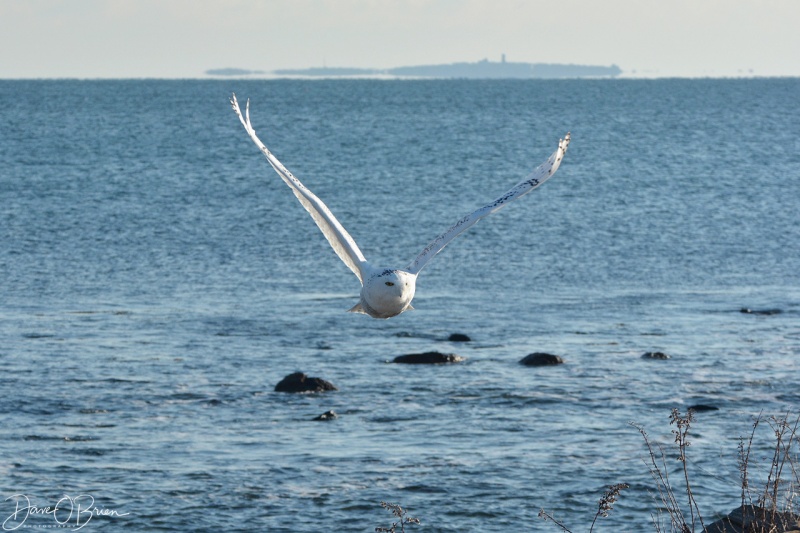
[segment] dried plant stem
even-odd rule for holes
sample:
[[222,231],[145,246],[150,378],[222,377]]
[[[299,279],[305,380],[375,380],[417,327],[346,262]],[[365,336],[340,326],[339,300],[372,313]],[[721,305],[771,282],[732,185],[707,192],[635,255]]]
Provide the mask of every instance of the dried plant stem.
[[[636,424],[631,423],[641,434],[648,450],[649,458],[648,469],[655,482],[657,491],[662,504],[667,511],[670,517],[673,529],[677,528],[680,531],[688,531],[687,525],[671,484],[665,459],[666,456],[662,447],[657,443],[654,445],[650,440],[644,428]],[[660,531],[660,527],[654,516],[653,518],[657,531]],[[661,463],[659,464],[654,446],[658,448],[658,453]]]
[[797,481],[797,474],[791,454],[791,447],[797,436],[797,430],[800,423],[800,416],[795,420],[794,424],[790,425],[788,412],[783,418],[770,417],[769,424],[775,436],[776,444],[773,454],[772,461],[765,488],[764,493],[760,500],[760,504],[769,512],[772,520],[780,513],[785,510],[791,511],[793,495],[788,496],[785,502],[781,502],[782,498],[779,497],[779,491],[782,481],[786,482],[784,475],[784,468],[788,462],[793,474],[789,482]]
[[405,533],[405,524],[415,524],[419,525],[421,523],[419,519],[408,515],[406,510],[404,509],[398,504],[382,501],[381,506],[392,513],[400,521],[392,523],[389,528],[381,527],[376,527],[374,532],[381,533],[397,533],[399,525],[399,529],[400,533]]
[[689,446],[688,434],[692,423],[694,419],[693,415],[694,411],[689,409],[684,417],[677,409],[673,409],[670,418],[670,425],[674,424],[676,428],[673,432],[678,449],[679,455],[678,459],[682,464],[682,468],[684,475],[685,486],[690,514],[692,531],[693,530],[697,519],[704,531],[706,529],[696,500],[692,491],[688,471],[688,464],[686,458],[686,450]]
[[742,510],[748,504],[752,504],[752,499],[750,494],[749,485],[748,467],[750,459],[750,454],[755,433],[760,422],[761,416],[760,413],[753,423],[751,432],[747,441],[746,448],[744,443],[744,439],[741,439],[738,447],[739,451],[738,467],[739,467],[741,482],[741,500]]
[[[775,533],[781,531],[796,531],[800,522],[800,512],[797,508],[797,499],[800,489],[800,461],[797,457],[800,423],[800,414],[792,422],[788,413],[780,417],[772,416],[767,420],[775,438],[770,467],[765,484],[759,494],[753,494],[750,480],[751,452],[762,414],[755,417],[749,437],[741,438],[738,445],[738,466],[741,478],[741,507],[710,526],[710,531],[745,531],[749,533]],[[645,462],[655,483],[660,505],[651,515],[655,529],[659,533],[663,531],[662,520],[663,511],[669,514],[671,523],[671,532],[692,533],[707,530],[697,501],[693,492],[687,457],[690,430],[694,421],[694,413],[691,409],[684,415],[674,408],[670,415],[670,423],[682,470],[688,509],[680,504],[669,476],[670,468],[667,463],[667,455],[660,444],[652,442],[642,426],[631,423],[642,435],[649,455]],[[600,501],[589,531],[591,533],[599,517],[608,515],[622,490],[627,484],[610,485]],[[552,521],[565,532],[572,533],[569,529],[542,509],[538,514],[543,519]]]
[[598,511],[597,511],[590,527],[589,533],[592,533],[595,523],[600,516],[607,517],[609,513],[613,508],[613,504],[617,501],[620,491],[629,487],[629,485],[625,483],[618,483],[620,484],[610,485],[603,495],[600,499],[598,505]]
[[538,516],[544,520],[549,520],[561,528],[561,530],[567,533],[573,533],[566,526],[544,510],[545,509],[540,509]]

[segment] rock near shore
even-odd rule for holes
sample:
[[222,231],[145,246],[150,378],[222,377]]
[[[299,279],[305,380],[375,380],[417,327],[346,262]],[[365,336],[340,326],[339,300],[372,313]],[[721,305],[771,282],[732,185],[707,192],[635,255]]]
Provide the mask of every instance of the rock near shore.
[[657,360],[667,360],[671,358],[668,354],[661,352],[647,352],[640,356],[644,359]]
[[527,366],[550,366],[563,364],[564,360],[559,356],[541,352],[536,352],[528,355],[521,360],[520,359],[520,364]]
[[305,392],[317,392],[332,391],[339,390],[333,384],[323,379],[316,377],[309,377],[305,374],[301,372],[295,372],[282,379],[275,387],[276,392],[300,393]]
[[711,524],[705,529],[705,533],[733,533],[756,532],[785,533],[800,533],[800,517],[788,512],[774,511],[752,505],[744,505],[734,510],[725,517]]
[[432,352],[428,352],[402,355],[397,357],[393,360],[393,363],[410,364],[444,364],[457,363],[463,361],[464,358],[455,354],[446,354],[434,351]]

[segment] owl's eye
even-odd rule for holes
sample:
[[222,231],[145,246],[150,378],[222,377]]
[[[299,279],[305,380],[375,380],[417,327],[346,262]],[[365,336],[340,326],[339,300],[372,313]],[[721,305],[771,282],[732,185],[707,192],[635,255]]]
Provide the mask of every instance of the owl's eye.
[[392,282],[387,281],[386,283],[385,281],[385,285],[388,286],[394,286],[394,283]]

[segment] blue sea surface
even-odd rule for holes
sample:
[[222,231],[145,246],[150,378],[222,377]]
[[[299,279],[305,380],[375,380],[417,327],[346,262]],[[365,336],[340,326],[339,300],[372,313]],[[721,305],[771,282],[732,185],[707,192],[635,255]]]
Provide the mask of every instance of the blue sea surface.
[[[800,79],[668,80],[450,80],[0,81],[0,503],[3,528],[83,526],[85,531],[370,531],[393,522],[380,501],[398,502],[423,523],[408,531],[443,532],[560,531],[536,516],[542,507],[573,530],[588,530],[607,484],[629,483],[608,518],[600,518],[593,531],[653,531],[660,512],[639,426],[667,452],[666,463],[678,488],[682,479],[669,423],[670,409],[704,405],[718,409],[698,412],[690,434],[688,470],[706,524],[741,504],[736,448],[757,415],[800,414]],[[242,129],[227,100],[232,92],[251,101],[251,120],[262,139],[293,173],[326,202],[374,264],[403,268],[439,231],[510,188],[555,150],[559,138],[571,131],[572,142],[558,174],[541,188],[471,228],[434,259],[419,276],[414,310],[385,321],[345,312],[356,303],[360,286]],[[332,381],[339,391],[297,395],[273,392],[278,381],[295,370]],[[439,366],[387,364],[397,355],[433,350],[465,356],[464,363]],[[773,440],[764,422],[752,442],[752,483],[770,466]],[[566,363],[556,367],[526,368],[518,361],[531,352],[557,353]],[[329,409],[339,417],[326,423],[312,420]],[[669,360],[642,359],[643,352],[670,354]],[[473,339],[463,344],[447,340],[456,331]]]

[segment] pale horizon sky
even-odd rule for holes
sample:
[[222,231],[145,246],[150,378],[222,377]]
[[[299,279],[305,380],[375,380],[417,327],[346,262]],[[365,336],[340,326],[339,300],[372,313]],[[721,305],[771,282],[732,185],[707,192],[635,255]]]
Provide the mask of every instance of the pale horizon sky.
[[500,59],[503,53],[510,62],[618,65],[628,77],[675,77],[800,76],[800,0],[549,0],[45,0],[0,0],[0,78],[201,78],[209,68],[239,68],[268,71],[287,68],[334,67],[380,68]]

